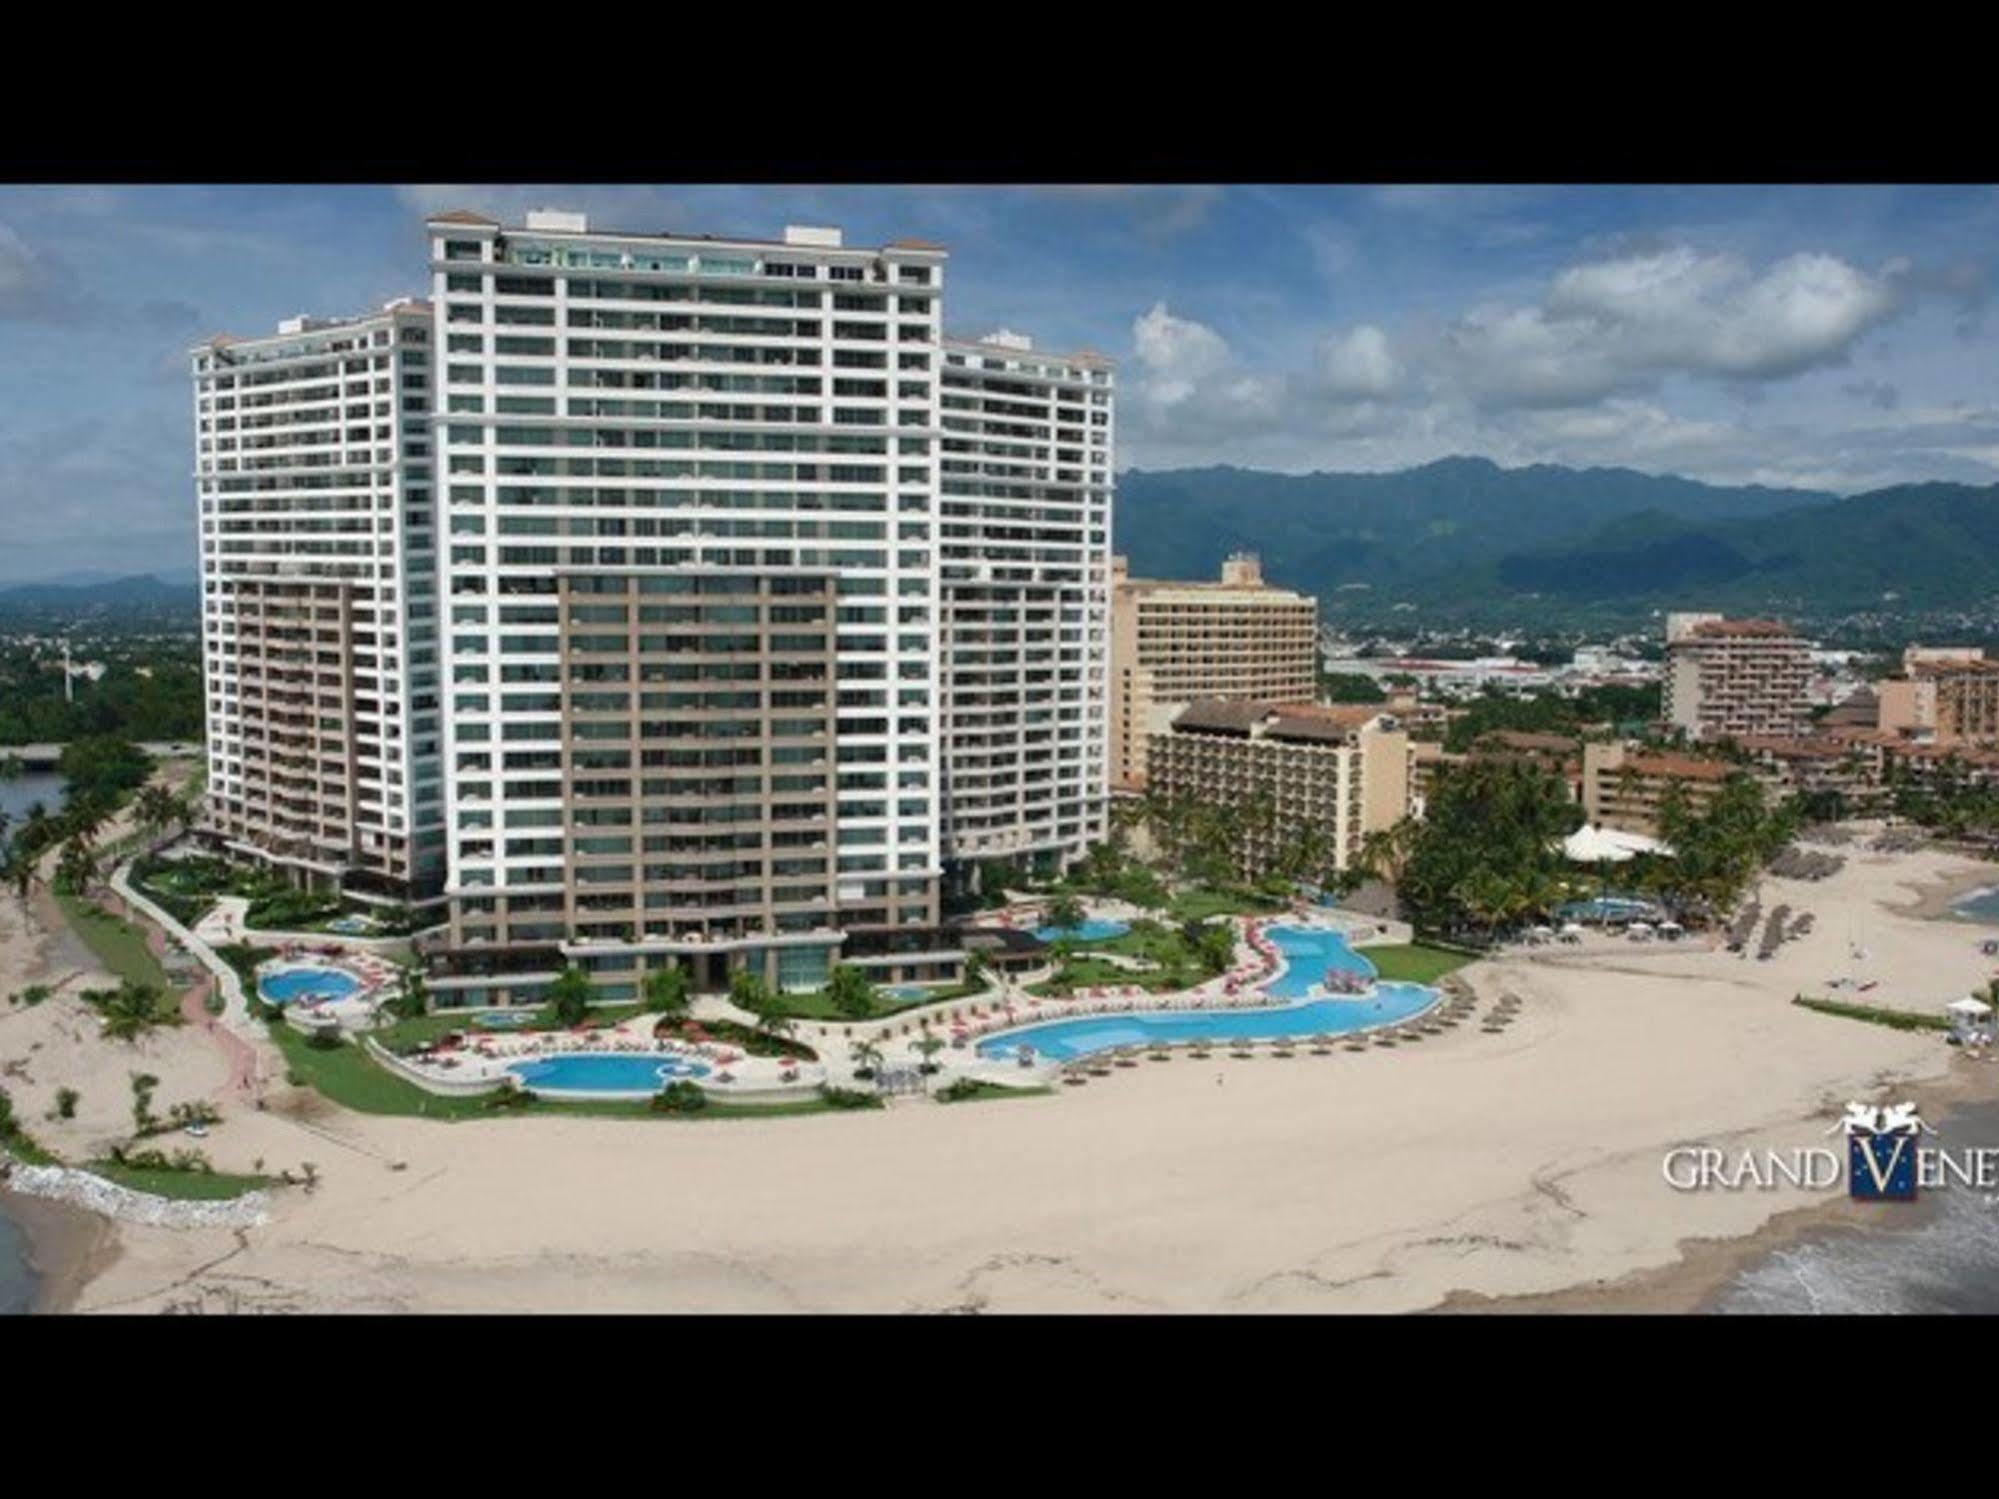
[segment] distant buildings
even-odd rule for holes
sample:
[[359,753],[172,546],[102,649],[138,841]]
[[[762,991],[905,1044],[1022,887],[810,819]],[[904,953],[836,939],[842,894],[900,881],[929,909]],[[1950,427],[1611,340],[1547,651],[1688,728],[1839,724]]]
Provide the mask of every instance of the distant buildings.
[[1582,804],[1588,823],[1654,837],[1659,836],[1658,811],[1671,786],[1681,786],[1692,810],[1698,813],[1719,790],[1736,767],[1724,761],[1699,759],[1682,753],[1654,753],[1619,742],[1590,742],[1582,748]]
[[1878,684],[1878,727],[1904,737],[1947,746],[1991,746],[1999,743],[1999,661],[1987,660],[1978,648],[1910,647],[1904,651],[1902,674]]
[[1812,672],[1809,642],[1775,621],[1730,619],[1717,614],[1671,613],[1666,620],[1667,665],[1663,711],[1667,723],[1693,740],[1763,736],[1793,736],[1805,732],[1809,724],[1808,688]]
[[1409,742],[1396,720],[1376,705],[1320,706],[1208,698],[1187,705],[1149,736],[1150,791],[1160,795],[1222,806],[1250,808],[1266,797],[1272,816],[1267,827],[1254,833],[1240,862],[1241,873],[1254,878],[1303,827],[1315,827],[1328,837],[1337,867],[1344,870],[1357,854],[1364,833],[1393,825],[1408,805]]
[[1113,562],[1111,677],[1111,777],[1116,789],[1137,791],[1147,787],[1146,745],[1156,708],[1205,698],[1308,704],[1317,696],[1317,604],[1314,598],[1264,583],[1257,557],[1239,552],[1225,561],[1218,583],[1130,579],[1121,558]]

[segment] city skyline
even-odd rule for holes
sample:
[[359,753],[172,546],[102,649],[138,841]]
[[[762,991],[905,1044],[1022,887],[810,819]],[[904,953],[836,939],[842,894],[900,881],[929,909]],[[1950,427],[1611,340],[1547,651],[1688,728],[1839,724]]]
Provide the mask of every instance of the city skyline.
[[1124,406],[1117,469],[1227,463],[1284,470],[1397,468],[1460,452],[1520,463],[1613,464],[1704,479],[1858,490],[1922,477],[1987,483],[1999,473],[1999,410],[1978,394],[1999,196],[1987,188],[1411,187],[470,187],[0,188],[0,333],[13,355],[1,365],[0,489],[21,502],[6,582],[88,571],[192,573],[183,367],[188,346],[212,333],[263,334],[291,314],[343,315],[424,289],[413,275],[425,213],[462,206],[515,219],[530,206],[580,207],[611,228],[775,235],[785,222],[838,224],[857,242],[929,237],[956,251],[951,333],[1029,330],[1045,348],[1094,347],[1119,361]]

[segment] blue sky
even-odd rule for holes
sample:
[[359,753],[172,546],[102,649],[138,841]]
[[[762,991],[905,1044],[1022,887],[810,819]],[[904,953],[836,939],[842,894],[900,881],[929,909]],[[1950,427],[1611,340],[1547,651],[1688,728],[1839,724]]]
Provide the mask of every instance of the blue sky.
[[1991,188],[1538,187],[1465,187],[266,187],[0,187],[0,581],[91,571],[192,571],[194,528],[186,346],[214,332],[261,333],[292,313],[346,314],[425,287],[421,222],[426,211],[470,206],[514,222],[530,206],[583,207],[601,227],[769,235],[786,222],[841,224],[853,243],[922,236],[948,245],[947,322],[958,332],[1008,326],[1053,346],[1090,346],[1120,359],[1119,467],[1161,468],[1223,462],[1288,470],[1386,470],[1464,452],[1507,463],[1615,464],[1712,480],[1859,490],[1914,479],[1999,480],[1999,412],[1991,373],[1999,330],[1986,315],[1999,243],[1999,191]]

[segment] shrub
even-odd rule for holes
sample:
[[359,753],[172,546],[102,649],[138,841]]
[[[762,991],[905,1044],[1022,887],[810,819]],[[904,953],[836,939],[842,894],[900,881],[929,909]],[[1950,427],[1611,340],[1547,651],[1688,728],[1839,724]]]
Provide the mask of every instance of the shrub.
[[940,1102],[954,1102],[968,1099],[978,1096],[985,1085],[972,1078],[961,1078],[938,1090],[934,1096]]
[[820,1090],[822,1097],[829,1106],[836,1109],[877,1109],[884,1106],[881,1098],[876,1094],[860,1090],[841,1088],[823,1084]]
[[650,1107],[653,1112],[679,1114],[697,1112],[706,1108],[709,1102],[707,1094],[697,1084],[684,1080],[669,1083],[651,1098]]
[[56,1097],[56,1116],[65,1120],[74,1119],[80,1096],[77,1090],[67,1087],[58,1089]]
[[503,1087],[494,1093],[486,1095],[482,1100],[482,1106],[489,1110],[514,1110],[530,1108],[539,1102],[539,1095],[529,1088],[521,1087]]

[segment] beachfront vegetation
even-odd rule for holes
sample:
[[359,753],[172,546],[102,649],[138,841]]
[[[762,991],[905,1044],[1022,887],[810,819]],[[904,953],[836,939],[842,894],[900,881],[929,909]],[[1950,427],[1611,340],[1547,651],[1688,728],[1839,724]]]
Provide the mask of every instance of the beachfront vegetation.
[[880,1109],[885,1106],[883,1099],[876,1093],[861,1090],[845,1089],[830,1085],[822,1085],[820,1089],[820,1099],[825,1107],[835,1110],[857,1110]]
[[[129,1190],[175,1200],[196,1201],[227,1201],[273,1185],[273,1179],[262,1176],[216,1172],[203,1156],[200,1164],[175,1164],[175,1159],[156,1152],[141,1152],[124,1162],[108,1159],[89,1162],[87,1170]],[[134,1164],[143,1156],[145,1164]]]
[[958,1079],[938,1090],[932,1096],[937,1102],[944,1103],[1041,1096],[1049,1096],[1055,1091],[1047,1086],[1009,1087],[967,1077]]
[[1882,1007],[1797,995],[1792,1002],[1796,1005],[1820,1013],[1877,1024],[1901,1031],[1949,1031],[1953,1025],[1948,1016],[1917,1013]]
[[[1057,971],[1046,981],[1029,987],[1032,994],[1065,997],[1080,988],[1136,984],[1153,993],[1175,992],[1191,987],[1226,970],[1233,957],[1233,933],[1229,924],[1187,922],[1175,927],[1141,918],[1118,936],[1092,941],[1064,938],[1052,945]],[[1109,960],[1104,954],[1116,954],[1151,966],[1136,969]]]
[[163,991],[170,988],[169,980],[142,933],[132,925],[79,896],[59,889],[53,897],[69,924],[102,965],[122,981],[145,985]]
[[653,1096],[650,1106],[655,1112],[674,1114],[694,1113],[706,1109],[710,1101],[707,1094],[699,1085],[689,1081],[682,1080],[669,1083]]
[[159,986],[123,979],[115,990],[83,991],[81,997],[98,1010],[101,1020],[101,1034],[109,1040],[132,1041],[157,1026],[183,1024],[183,1017],[171,993]]

